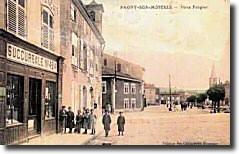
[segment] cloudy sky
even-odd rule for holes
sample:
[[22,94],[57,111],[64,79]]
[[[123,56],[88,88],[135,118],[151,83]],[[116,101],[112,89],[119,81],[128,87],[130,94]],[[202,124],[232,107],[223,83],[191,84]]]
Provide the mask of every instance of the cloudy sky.
[[[220,77],[221,81],[230,80],[230,35],[229,37],[230,29],[230,5],[223,0],[147,0],[96,0],[96,2],[104,4],[103,29],[103,36],[106,41],[106,45],[105,52],[112,53],[116,51],[118,56],[141,65],[146,69],[144,77],[145,81],[164,87],[168,87],[168,77],[171,73],[172,86],[180,88],[201,89],[208,88],[209,81],[208,81],[211,71],[213,61],[216,67],[216,75]],[[131,10],[121,9],[120,6],[135,5],[147,5],[166,5],[171,4],[178,7],[177,9],[169,10]],[[180,9],[181,5],[187,6],[198,5],[208,6],[208,9],[202,10],[184,10]],[[85,0],[87,5],[92,0]]]

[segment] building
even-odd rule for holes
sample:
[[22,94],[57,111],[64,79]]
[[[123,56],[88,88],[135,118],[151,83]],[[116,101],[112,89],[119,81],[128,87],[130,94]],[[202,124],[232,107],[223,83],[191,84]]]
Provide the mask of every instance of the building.
[[[224,85],[225,91],[225,101],[224,99],[225,105],[229,105],[230,107],[230,81],[226,81],[223,85]],[[223,103],[223,105],[224,105],[224,104]]]
[[141,109],[143,106],[143,87],[144,83],[143,78],[144,68],[138,65],[114,56],[104,53],[103,56],[102,64],[103,68],[102,77],[102,83],[103,109],[109,103],[111,106],[113,110],[128,110]]
[[144,93],[146,101],[147,106],[148,105],[151,105],[156,104],[157,96],[156,92],[156,88],[154,84],[145,83],[144,86]]
[[24,0],[1,0],[0,7],[0,144],[14,144],[26,141],[30,138],[43,135],[47,135],[52,133],[56,133],[58,122],[58,110],[61,105],[62,81],[62,69],[63,59],[60,55],[60,50],[59,46],[60,40],[60,35],[59,31],[60,25],[60,6],[58,0],[42,0],[38,1]]
[[77,113],[77,110],[81,110],[84,108],[94,108],[101,109],[102,104],[101,75],[102,69],[101,65],[101,61],[104,43],[104,40],[101,33],[102,27],[102,17],[104,10],[102,4],[98,4],[94,1],[87,5],[83,4],[81,0],[60,0],[60,29],[61,39],[60,48],[61,54],[65,59],[63,67],[63,84],[62,97],[63,105],[72,107],[73,112]]
[[218,84],[218,77],[216,76],[215,65],[213,62],[211,73],[211,76],[209,78],[209,87],[211,87]]

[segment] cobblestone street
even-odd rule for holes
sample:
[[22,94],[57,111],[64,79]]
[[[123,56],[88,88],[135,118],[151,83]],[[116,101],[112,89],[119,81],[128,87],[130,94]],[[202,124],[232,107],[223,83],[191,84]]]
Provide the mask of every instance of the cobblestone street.
[[110,133],[109,137],[105,138],[103,133],[87,144],[90,145],[100,145],[104,144],[121,145],[167,145],[171,144],[175,145],[186,144],[195,144],[199,145],[204,144],[209,144],[230,145],[230,114],[223,113],[215,114],[209,114],[209,111],[205,109],[205,110],[194,108],[183,112],[179,110],[176,112],[169,112],[165,106],[161,106],[159,107],[151,107],[147,108],[142,112],[137,112],[125,113],[124,115],[126,119],[125,132],[124,136],[118,136],[116,122],[116,117],[112,117],[113,121],[112,129]]

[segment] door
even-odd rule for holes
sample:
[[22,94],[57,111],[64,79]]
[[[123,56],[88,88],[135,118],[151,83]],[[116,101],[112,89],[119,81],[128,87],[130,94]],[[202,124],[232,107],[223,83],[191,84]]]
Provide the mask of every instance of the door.
[[30,78],[29,81],[29,106],[28,123],[28,131],[30,136],[33,135],[40,134],[41,132],[41,100],[42,88],[42,84],[41,80]]

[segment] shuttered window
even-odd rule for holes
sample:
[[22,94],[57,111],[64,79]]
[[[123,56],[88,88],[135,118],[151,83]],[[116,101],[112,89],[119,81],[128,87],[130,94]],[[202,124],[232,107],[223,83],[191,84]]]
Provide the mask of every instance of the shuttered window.
[[53,26],[54,24],[54,20],[53,16],[50,11],[46,8],[43,8],[42,11],[42,47],[43,47],[52,51],[54,51],[54,30]]
[[22,37],[25,37],[26,35],[26,1],[24,0],[8,0],[7,7],[7,28],[9,31]]
[[77,33],[72,32],[72,63],[74,66],[78,66],[78,51],[77,53],[78,45],[78,38],[76,34]]

